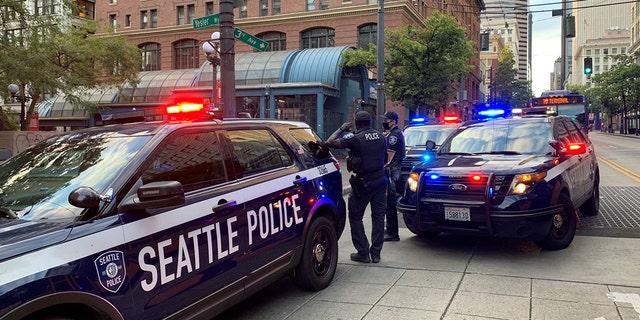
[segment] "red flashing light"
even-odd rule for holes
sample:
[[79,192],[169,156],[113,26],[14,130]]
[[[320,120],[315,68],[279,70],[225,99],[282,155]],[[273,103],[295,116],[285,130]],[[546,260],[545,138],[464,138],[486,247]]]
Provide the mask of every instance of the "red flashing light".
[[572,143],[567,146],[568,153],[573,154],[582,154],[586,152],[586,145],[583,143]]
[[168,114],[178,114],[196,112],[201,112],[204,107],[204,105],[200,103],[181,102],[176,105],[172,105],[167,107],[166,110]]
[[455,123],[459,122],[459,117],[455,115],[445,115],[443,118],[444,122],[447,123]]
[[472,180],[478,182],[476,181],[481,181],[482,177],[479,175],[473,175],[472,178]]

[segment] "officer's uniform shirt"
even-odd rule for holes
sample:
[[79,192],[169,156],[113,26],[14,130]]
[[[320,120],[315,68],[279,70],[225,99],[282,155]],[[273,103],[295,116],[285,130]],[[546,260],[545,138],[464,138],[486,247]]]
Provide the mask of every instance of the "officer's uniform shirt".
[[395,168],[400,168],[402,161],[405,157],[406,150],[405,149],[405,142],[404,135],[402,131],[397,125],[392,129],[391,129],[387,136],[387,145],[388,149],[395,151],[395,153],[388,167]]
[[349,148],[354,157],[360,157],[362,160],[360,164],[354,171],[357,175],[360,175],[366,179],[369,176],[384,173],[384,167],[386,159],[386,141],[384,135],[377,130],[370,127],[359,131],[354,134],[350,132],[335,141],[335,147],[340,148]]

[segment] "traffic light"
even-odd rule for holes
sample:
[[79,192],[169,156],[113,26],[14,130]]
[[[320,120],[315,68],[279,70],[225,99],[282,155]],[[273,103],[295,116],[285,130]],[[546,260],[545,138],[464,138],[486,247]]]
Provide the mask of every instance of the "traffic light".
[[585,58],[584,59],[584,74],[589,75],[593,73],[592,59],[591,57],[587,57]]

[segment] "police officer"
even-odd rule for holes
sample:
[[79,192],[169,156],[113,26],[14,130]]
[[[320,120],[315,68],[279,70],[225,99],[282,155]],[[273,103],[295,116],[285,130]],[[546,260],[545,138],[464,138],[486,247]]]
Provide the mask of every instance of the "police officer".
[[387,133],[387,161],[385,165],[387,174],[389,178],[387,193],[386,226],[386,233],[384,237],[384,241],[399,241],[398,217],[397,214],[396,202],[399,194],[402,190],[398,189],[403,185],[399,182],[401,173],[401,163],[405,156],[405,139],[402,131],[398,126],[399,118],[397,113],[393,111],[387,111],[383,116],[383,127]]
[[[387,200],[386,196],[388,181],[384,168],[386,160],[386,140],[381,132],[371,127],[372,120],[370,114],[365,111],[358,111],[355,116],[355,133],[350,132],[340,137],[345,132],[351,130],[352,122],[345,123],[327,139],[326,145],[333,148],[341,149],[348,148],[349,154],[347,161],[347,170],[353,173],[350,180],[352,188],[348,200],[348,213],[353,245],[357,251],[350,256],[352,261],[367,263],[371,261],[376,264],[381,260],[380,255],[383,244],[384,230],[384,218]],[[372,223],[371,240],[370,246],[365,231],[363,221],[365,209],[370,204],[371,206]]]

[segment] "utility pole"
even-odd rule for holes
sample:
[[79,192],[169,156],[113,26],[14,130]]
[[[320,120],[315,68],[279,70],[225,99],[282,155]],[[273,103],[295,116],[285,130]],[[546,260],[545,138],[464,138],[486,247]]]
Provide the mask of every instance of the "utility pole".
[[231,118],[236,117],[235,88],[235,52],[234,45],[235,41],[234,32],[234,19],[233,14],[234,4],[234,0],[220,0],[220,47],[221,85],[221,106],[223,113],[223,118]]
[[[378,13],[377,36],[377,87],[376,85],[377,93],[377,97],[376,114],[374,119],[377,119],[385,113],[385,102],[384,73],[384,4],[384,0],[378,0]],[[382,130],[380,121],[372,121],[375,123],[374,127]]]

